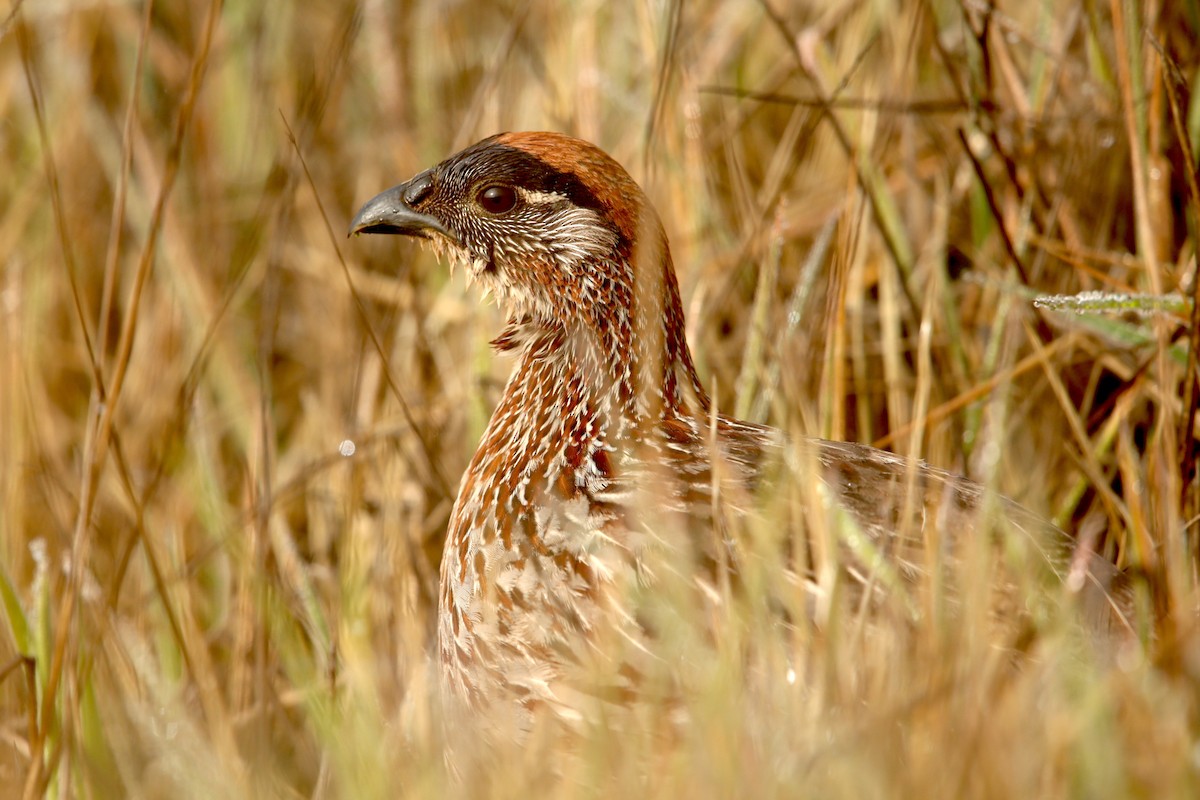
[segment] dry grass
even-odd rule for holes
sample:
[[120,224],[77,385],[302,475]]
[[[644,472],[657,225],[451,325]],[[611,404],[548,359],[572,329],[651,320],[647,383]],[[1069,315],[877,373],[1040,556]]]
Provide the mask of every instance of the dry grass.
[[[1197,195],[1192,178],[1200,129],[1198,2],[1004,2],[991,15],[984,0],[477,4],[412,0],[355,4],[6,3],[0,12],[0,580],[6,624],[0,638],[0,793],[5,796],[326,797],[442,796],[446,791],[429,653],[432,590],[453,492],[510,365],[488,351],[500,319],[413,246],[384,237],[345,241],[345,224],[360,202],[480,137],[502,129],[560,129],[597,142],[624,163],[654,198],[671,236],[698,362],[721,407],[798,432],[881,443],[978,478],[1053,518],[1128,568],[1138,587],[1146,652],[1109,661],[1073,643],[1062,614],[1050,614],[1041,646],[1016,669],[968,616],[864,638],[837,613],[763,656],[796,671],[796,683],[759,690],[730,644],[704,664],[680,637],[694,723],[672,740],[654,718],[591,734],[570,757],[539,739],[507,757],[473,793],[697,796],[1194,796],[1200,787],[1195,441]],[[1033,296],[1086,290],[1184,295],[1171,313],[1080,316],[1034,309]],[[730,626],[732,639],[757,637],[768,624],[749,607]]]

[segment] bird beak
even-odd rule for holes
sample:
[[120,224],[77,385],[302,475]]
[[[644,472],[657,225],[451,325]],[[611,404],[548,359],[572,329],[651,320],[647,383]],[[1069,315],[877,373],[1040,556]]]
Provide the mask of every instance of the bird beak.
[[363,205],[351,223],[348,235],[363,233],[374,234],[392,234],[427,237],[433,232],[454,241],[458,239],[435,217],[415,211],[405,201],[405,195],[409,192],[410,184],[402,184],[379,194]]

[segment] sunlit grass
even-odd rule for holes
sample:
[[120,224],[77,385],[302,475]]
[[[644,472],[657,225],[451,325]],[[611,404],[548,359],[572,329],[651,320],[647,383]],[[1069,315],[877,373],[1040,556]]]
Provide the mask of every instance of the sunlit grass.
[[[0,504],[0,795],[227,797],[527,796],[531,791],[566,796],[1189,796],[1198,790],[1196,485],[1194,448],[1197,194],[1187,180],[1197,143],[1197,3],[1109,4],[950,2],[593,2],[493,5],[439,2],[277,5],[11,3],[0,8]],[[811,480],[785,481],[761,520],[740,521],[748,550],[743,589],[714,626],[668,585],[656,599],[681,627],[663,642],[667,681],[687,687],[566,742],[549,729],[494,755],[491,769],[455,785],[446,769],[431,646],[440,547],[455,490],[511,363],[489,351],[501,318],[416,247],[389,237],[343,238],[359,203],[481,137],[505,129],[558,129],[593,140],[624,163],[653,199],[670,235],[697,362],[719,406],[800,434],[878,443],[972,477],[1046,515],[1128,570],[1138,599],[1140,648],[1113,650],[1081,641],[1069,593],[1031,575],[1021,588],[1039,635],[1022,652],[982,589],[950,609],[936,580],[918,585],[868,625],[827,568],[849,530],[823,514]],[[1093,291],[1117,298],[1180,298],[1165,314],[1084,316],[1034,308],[1033,298]],[[829,603],[813,611],[776,556],[791,537],[806,537]],[[953,580],[977,588],[1012,555],[983,547]],[[683,703],[685,726],[664,723]]]

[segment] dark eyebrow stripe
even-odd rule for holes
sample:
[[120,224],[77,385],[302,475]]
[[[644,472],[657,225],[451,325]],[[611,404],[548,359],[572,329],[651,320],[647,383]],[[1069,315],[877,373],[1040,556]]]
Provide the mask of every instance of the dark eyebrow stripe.
[[496,178],[530,190],[562,195],[578,206],[603,212],[602,204],[596,196],[576,175],[556,169],[538,157],[520,149],[489,140],[485,141],[460,153],[447,166],[463,170],[464,174],[479,178]]

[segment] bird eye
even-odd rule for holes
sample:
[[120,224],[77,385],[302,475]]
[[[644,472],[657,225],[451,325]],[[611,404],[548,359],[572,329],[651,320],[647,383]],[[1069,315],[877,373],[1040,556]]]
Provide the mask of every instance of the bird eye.
[[517,197],[515,190],[511,187],[500,185],[493,185],[484,189],[478,194],[477,199],[481,207],[490,214],[501,214],[510,210],[516,205]]

